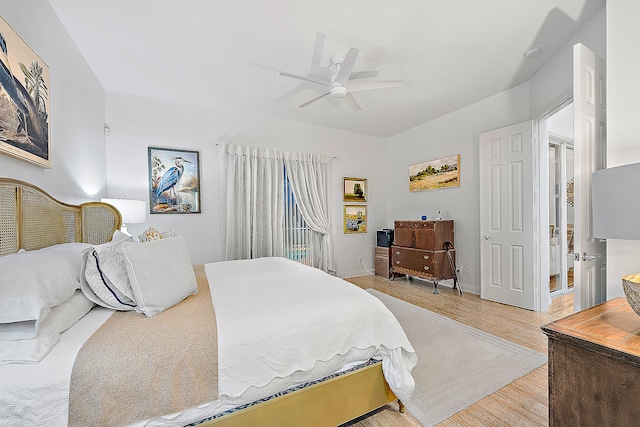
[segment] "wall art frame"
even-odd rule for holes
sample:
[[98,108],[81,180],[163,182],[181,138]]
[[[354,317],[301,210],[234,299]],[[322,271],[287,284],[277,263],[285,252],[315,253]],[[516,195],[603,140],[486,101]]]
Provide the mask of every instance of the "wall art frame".
[[343,177],[343,202],[367,202],[368,191],[367,186],[367,178],[361,178]]
[[3,52],[0,57],[0,153],[46,168],[51,168],[50,107],[49,101],[50,81],[50,68],[12,28],[4,19],[0,17],[0,46]]
[[148,146],[148,169],[150,214],[186,214],[201,213],[200,190],[200,151],[178,148]]
[[456,187],[460,187],[460,154],[452,155],[411,165],[409,167],[409,188],[410,192],[414,192]]
[[344,215],[343,226],[345,234],[350,234],[367,233],[367,205],[344,205]]

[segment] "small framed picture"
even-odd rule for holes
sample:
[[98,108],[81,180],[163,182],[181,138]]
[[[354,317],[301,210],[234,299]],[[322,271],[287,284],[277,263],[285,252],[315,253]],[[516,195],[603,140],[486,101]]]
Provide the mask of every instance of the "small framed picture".
[[367,205],[344,205],[344,234],[367,233]]
[[367,202],[367,179],[363,178],[355,178],[343,177],[343,201],[348,202]]
[[148,151],[149,185],[150,214],[201,213],[200,204],[200,176],[199,151],[173,148],[155,147],[149,146]]

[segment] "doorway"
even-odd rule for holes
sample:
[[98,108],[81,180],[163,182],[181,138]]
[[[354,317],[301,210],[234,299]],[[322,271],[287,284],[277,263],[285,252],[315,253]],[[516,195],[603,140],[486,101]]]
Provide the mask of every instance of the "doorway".
[[[538,230],[540,262],[538,266],[542,294],[543,312],[545,303],[555,305],[560,298],[551,299],[552,280],[544,280],[553,276],[560,281],[559,286],[553,286],[554,291],[561,291],[553,295],[565,295],[573,300],[575,312],[582,310],[605,300],[606,256],[606,244],[593,236],[591,214],[591,173],[606,166],[606,107],[605,103],[606,65],[604,61],[580,43],[573,48],[574,83],[571,93],[553,108],[539,118],[540,142],[539,150],[540,181],[539,216],[540,226]],[[558,168],[567,167],[566,160],[559,157],[563,150],[552,149],[549,139],[550,131],[558,137],[557,145],[565,147],[564,155],[570,155],[571,151],[566,149],[573,139],[573,163],[574,179],[556,170],[551,171],[550,158],[557,162]],[[571,104],[572,112],[566,110],[563,131],[556,130],[553,119],[558,119],[562,115],[555,115]],[[561,222],[562,208],[567,197],[572,204],[573,221],[568,207],[566,213],[568,223]],[[556,256],[552,258],[550,245],[556,245]],[[573,291],[569,288],[573,263]],[[567,229],[559,228],[557,233],[552,225],[559,225]],[[566,239],[566,253],[562,243]]]
[[549,291],[552,298],[572,292],[574,285],[573,276],[574,262],[573,257],[570,258],[566,255],[574,253],[573,246],[574,238],[573,209],[574,157],[573,140],[566,136],[550,132],[549,137],[549,267]]
[[548,205],[549,233],[548,239],[549,243],[549,276],[548,287],[552,305],[559,303],[558,298],[564,296],[562,304],[572,304],[573,301],[567,302],[567,298],[572,300],[574,287],[574,258],[568,254],[574,254],[574,204],[573,195],[574,173],[573,118],[573,103],[569,103],[546,119],[546,129],[548,133],[548,165],[549,201]]

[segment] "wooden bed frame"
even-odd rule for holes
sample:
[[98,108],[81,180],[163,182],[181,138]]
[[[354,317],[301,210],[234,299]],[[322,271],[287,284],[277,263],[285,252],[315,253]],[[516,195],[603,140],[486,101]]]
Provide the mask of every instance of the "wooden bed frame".
[[[251,427],[255,426],[268,427],[297,426],[318,427],[337,426],[373,411],[397,399],[385,380],[382,371],[382,362],[372,365],[314,385],[293,392],[202,424],[204,426],[227,427]],[[400,411],[404,413],[404,406],[400,403]]]
[[[60,202],[38,187],[23,181],[0,177],[0,256],[12,254],[20,249],[35,250],[61,243],[81,242],[99,244],[109,241],[115,230],[119,229],[122,221],[120,213],[111,205],[99,202],[91,202],[75,205]],[[313,427],[336,426],[373,411],[397,399],[384,378],[380,362],[366,367],[261,403],[207,422],[200,425],[221,427],[262,426],[294,426],[303,425]],[[399,401],[401,413],[405,409]]]
[[101,244],[110,240],[115,230],[121,227],[122,219],[120,213],[113,206],[100,202],[90,202],[79,205],[71,205],[58,201],[41,189],[31,184],[13,179],[0,177],[0,256],[13,254],[20,249],[35,250],[61,243],[83,242],[93,244]]

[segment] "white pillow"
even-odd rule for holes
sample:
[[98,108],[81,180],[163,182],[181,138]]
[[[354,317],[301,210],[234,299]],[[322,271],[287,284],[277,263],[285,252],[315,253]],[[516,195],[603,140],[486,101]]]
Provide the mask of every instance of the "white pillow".
[[90,311],[94,304],[86,298],[79,289],[69,299],[58,305],[51,308],[51,312],[42,323],[35,338],[18,340],[0,341],[0,365],[15,363],[38,363],[51,349],[59,340],[61,332],[69,328]]
[[173,238],[159,239],[142,244],[125,242],[122,247],[125,257],[128,276],[138,305],[136,311],[144,313],[147,317],[152,317],[180,302],[188,296],[197,293],[196,280],[188,251],[183,238],[178,236]]
[[0,322],[3,326],[0,330],[0,340],[13,339],[31,339],[35,337],[40,324],[50,312],[50,307],[58,305],[71,297],[80,286],[79,279],[81,268],[82,258],[80,254],[73,254],[62,251],[39,251],[21,252],[0,258]]
[[70,253],[81,254],[85,250],[91,247],[92,245],[88,243],[76,242],[68,243],[59,244],[40,249],[42,251],[51,251],[49,250],[61,251]]
[[101,245],[97,245],[84,252],[83,267],[80,277],[82,290],[88,298],[97,304],[112,309],[126,311],[135,309],[136,305],[127,274],[122,246],[123,242],[133,242],[132,238],[120,232],[115,232],[112,241]]

